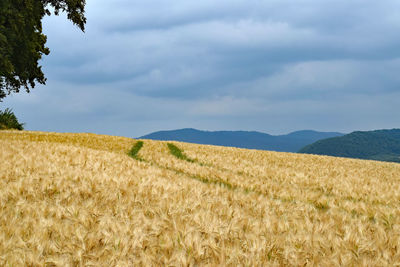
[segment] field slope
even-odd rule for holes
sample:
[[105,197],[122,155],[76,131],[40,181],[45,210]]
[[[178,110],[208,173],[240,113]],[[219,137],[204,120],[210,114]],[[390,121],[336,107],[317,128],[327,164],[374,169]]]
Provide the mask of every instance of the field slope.
[[321,156],[261,151],[173,142],[142,140],[142,144],[133,139],[89,134],[67,134],[36,132],[0,131],[0,266],[88,266],[171,265],[285,266],[289,265],[352,266],[400,266],[400,164]]

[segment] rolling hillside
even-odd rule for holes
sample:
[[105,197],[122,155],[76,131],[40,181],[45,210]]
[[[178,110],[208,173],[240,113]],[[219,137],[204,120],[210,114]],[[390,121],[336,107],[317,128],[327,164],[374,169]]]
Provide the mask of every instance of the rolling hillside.
[[156,132],[140,137],[142,139],[147,139],[167,141],[177,141],[201,144],[215,145],[262,150],[268,150],[284,152],[296,152],[303,147],[322,139],[344,135],[343,134],[334,132],[320,132],[309,130],[298,131],[285,135],[279,135],[275,136],[264,133],[252,131],[203,131],[189,128],[185,129],[166,131],[162,131]]
[[0,131],[0,266],[165,266],[225,265],[230,266],[298,266],[302,265],[337,266],[394,266],[400,263],[400,164],[310,155],[272,152],[174,142],[166,142],[89,134],[60,134],[56,133]]
[[344,157],[366,159],[386,161],[396,162],[400,162],[400,129],[394,129],[390,130],[362,131],[355,132],[339,137],[331,138],[318,141],[303,148],[298,152],[302,153]]

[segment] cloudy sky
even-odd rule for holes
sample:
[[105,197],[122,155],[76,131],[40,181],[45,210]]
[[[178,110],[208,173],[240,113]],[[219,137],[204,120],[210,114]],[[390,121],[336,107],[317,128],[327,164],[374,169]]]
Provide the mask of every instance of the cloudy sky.
[[83,33],[63,16],[46,18],[43,24],[51,54],[42,61],[43,69],[48,79],[46,86],[37,86],[30,94],[22,93],[9,96],[0,104],[0,108],[11,107],[29,130],[68,132],[88,132],[135,137],[155,131],[190,127],[206,130],[253,130],[276,134],[305,129],[346,132],[386,128],[400,128],[400,0],[377,1],[373,0],[204,0],[200,1],[184,0],[87,0],[87,31]]

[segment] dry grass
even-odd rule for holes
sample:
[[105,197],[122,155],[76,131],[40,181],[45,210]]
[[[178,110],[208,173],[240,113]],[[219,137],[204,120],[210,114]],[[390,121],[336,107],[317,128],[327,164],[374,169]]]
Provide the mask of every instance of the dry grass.
[[132,139],[88,134],[68,134],[2,131],[0,137],[0,265],[67,266],[187,265],[274,266],[298,265],[345,266],[351,265],[378,266],[400,266],[400,164],[378,162],[207,146],[174,142],[193,162],[182,160],[171,155],[166,143],[146,140],[138,155],[141,161],[130,158],[127,154],[136,141]]

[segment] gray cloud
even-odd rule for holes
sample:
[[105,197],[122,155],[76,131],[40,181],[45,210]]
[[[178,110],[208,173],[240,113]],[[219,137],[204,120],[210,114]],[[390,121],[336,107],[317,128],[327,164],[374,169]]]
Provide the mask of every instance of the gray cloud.
[[253,0],[191,1],[173,1],[89,0],[87,7],[88,23],[86,33],[82,33],[62,16],[46,18],[44,26],[52,53],[42,61],[49,84],[36,88],[30,95],[20,94],[7,98],[1,106],[11,106],[27,123],[28,129],[56,131],[86,131],[129,136],[137,136],[151,131],[184,127],[195,127],[205,129],[232,129],[255,130],[278,133],[301,129],[352,131],[358,129],[392,128],[400,125],[396,115],[400,107],[398,71],[400,66],[400,20],[398,14],[400,2],[393,0],[382,2],[369,0],[345,1],[288,0],[258,1]]

